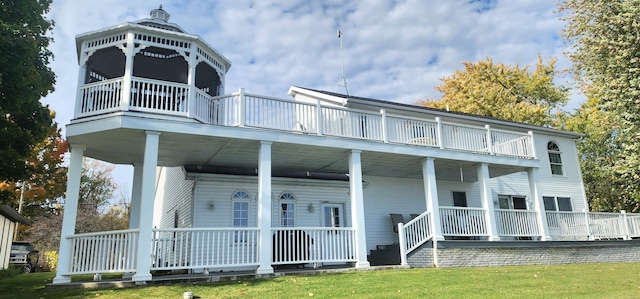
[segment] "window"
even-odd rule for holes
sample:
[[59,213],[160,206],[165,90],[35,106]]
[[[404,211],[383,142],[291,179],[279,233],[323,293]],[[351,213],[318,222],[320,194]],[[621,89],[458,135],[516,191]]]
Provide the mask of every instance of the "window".
[[527,210],[527,206],[526,197],[522,196],[503,195],[499,195],[498,198],[499,209],[510,209],[523,210]]
[[324,204],[322,208],[322,212],[323,226],[326,227],[344,227],[344,218],[342,208],[342,204]]
[[563,175],[563,171],[561,155],[560,149],[556,143],[552,141],[550,141],[547,146],[549,159],[550,161],[551,173],[554,175]]
[[[248,227],[249,211],[249,200],[250,198],[247,192],[243,191],[236,191],[232,196],[233,206],[233,227]],[[234,237],[235,242],[246,242],[246,232],[236,232]]]
[[281,202],[280,203],[280,211],[281,227],[295,227],[295,197],[292,193],[286,192],[281,194],[279,198]]
[[543,196],[544,206],[546,211],[573,211],[572,206],[571,199],[566,197],[549,197],[545,196],[544,198]]
[[454,191],[453,194],[453,202],[455,207],[467,207],[467,203],[466,194],[467,193],[463,192]]

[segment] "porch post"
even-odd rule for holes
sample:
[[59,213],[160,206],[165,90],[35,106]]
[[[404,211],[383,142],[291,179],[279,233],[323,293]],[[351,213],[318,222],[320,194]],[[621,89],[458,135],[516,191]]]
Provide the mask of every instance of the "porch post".
[[154,195],[155,191],[156,175],[158,160],[158,153],[160,132],[150,131],[146,131],[146,138],[144,160],[142,167],[142,173],[139,221],[139,231],[138,246],[136,254],[136,274],[131,277],[133,281],[143,283],[152,279],[150,271],[151,263],[151,249],[153,234]]
[[501,240],[497,233],[497,228],[494,207],[491,190],[488,163],[482,163],[478,165],[477,170],[478,182],[480,190],[480,195],[483,209],[485,213],[487,230],[488,238],[489,241],[494,241]]
[[442,234],[442,227],[440,218],[439,203],[437,189],[434,158],[427,158],[422,161],[423,182],[426,198],[426,209],[431,211],[431,230],[433,235],[433,239],[438,240],[444,240],[444,236]]
[[53,280],[53,284],[70,283],[71,279],[70,275],[65,274],[70,271],[71,257],[71,241],[65,237],[75,234],[75,227],[79,197],[83,155],[85,149],[84,145],[70,144],[70,159],[68,171],[67,185],[62,227],[59,250],[58,267],[56,276]]
[[531,196],[533,201],[534,207],[536,214],[539,232],[540,232],[542,241],[549,241],[552,239],[548,225],[545,211],[543,201],[539,187],[539,177],[538,168],[528,168],[527,172],[529,183]]
[[356,261],[355,268],[367,268],[371,266],[367,259],[366,237],[364,213],[363,192],[362,180],[361,157],[361,150],[352,150],[349,156],[349,172],[350,188],[351,210],[352,226],[355,231],[355,247]]
[[141,199],[142,185],[143,163],[134,163],[133,181],[131,199],[129,215],[129,229],[135,229],[139,228],[140,218],[140,211]]
[[259,266],[256,272],[258,274],[270,274],[274,272],[272,265],[271,267],[272,251],[271,220],[271,171],[271,142],[266,142],[262,141],[260,145],[258,167],[258,214],[259,242],[258,251],[259,249]]
[[133,71],[133,64],[136,53],[135,42],[135,33],[129,31],[127,35],[126,46],[124,49],[125,59],[125,64],[122,87],[121,92],[122,92],[121,97],[120,110],[124,111],[128,111],[130,106]]

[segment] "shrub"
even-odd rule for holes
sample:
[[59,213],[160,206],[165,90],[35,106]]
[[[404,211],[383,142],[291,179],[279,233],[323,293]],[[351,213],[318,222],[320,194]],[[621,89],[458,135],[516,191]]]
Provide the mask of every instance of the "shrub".
[[56,251],[47,251],[43,254],[45,254],[45,262],[46,260],[45,271],[47,267],[49,271],[56,271],[57,269],[58,256],[58,252]]

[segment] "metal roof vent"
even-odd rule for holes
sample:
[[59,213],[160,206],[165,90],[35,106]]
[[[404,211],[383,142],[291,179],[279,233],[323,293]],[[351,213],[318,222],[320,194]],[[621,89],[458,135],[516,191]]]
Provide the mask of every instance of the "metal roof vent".
[[158,9],[155,9],[150,12],[150,16],[154,19],[158,19],[168,22],[170,16],[171,15],[162,9],[162,5],[160,5]]

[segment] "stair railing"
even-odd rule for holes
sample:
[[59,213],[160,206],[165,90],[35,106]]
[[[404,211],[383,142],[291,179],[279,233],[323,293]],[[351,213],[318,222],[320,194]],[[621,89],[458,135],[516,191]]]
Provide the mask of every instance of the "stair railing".
[[407,265],[407,255],[414,250],[432,238],[433,234],[431,222],[431,211],[426,211],[405,224],[401,223],[398,223],[398,229],[400,250],[401,262],[402,265]]

